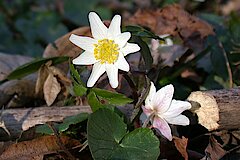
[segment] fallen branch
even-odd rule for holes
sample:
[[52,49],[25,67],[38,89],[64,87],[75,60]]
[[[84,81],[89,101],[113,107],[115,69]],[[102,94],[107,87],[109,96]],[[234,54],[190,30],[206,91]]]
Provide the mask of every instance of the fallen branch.
[[[14,109],[9,109],[5,110],[2,112],[1,121],[4,126],[9,132],[11,137],[18,137],[22,132],[27,130],[32,127],[39,124],[44,124],[47,122],[60,122],[65,118],[69,116],[76,115],[80,113],[90,113],[92,112],[90,106],[68,106],[64,107],[40,107],[34,108]],[[0,137],[5,136],[6,136],[6,132],[2,129],[1,131],[0,129]]]
[[[218,129],[235,129],[240,128],[240,86],[239,88],[218,90],[192,92],[188,98],[188,100],[192,103],[193,107],[193,112],[197,114],[198,118],[198,123],[206,128],[211,131]],[[11,137],[18,137],[22,132],[27,130],[32,127],[39,124],[44,124],[47,122],[61,122],[64,118],[81,113],[91,113],[91,109],[90,106],[71,106],[67,107],[40,107],[36,108],[14,109],[10,109],[4,110],[1,117],[1,121],[4,126],[10,133]],[[0,137],[6,136],[8,134],[2,128],[0,131]]]
[[240,95],[240,87],[236,88],[230,89],[215,90],[205,91],[200,91],[192,92],[188,98],[188,102],[189,101],[192,103],[193,107],[193,112],[197,114],[198,118],[198,123],[205,127],[206,128],[210,131],[216,130],[216,129],[220,130],[227,129],[225,130],[231,129],[235,129],[240,128]]

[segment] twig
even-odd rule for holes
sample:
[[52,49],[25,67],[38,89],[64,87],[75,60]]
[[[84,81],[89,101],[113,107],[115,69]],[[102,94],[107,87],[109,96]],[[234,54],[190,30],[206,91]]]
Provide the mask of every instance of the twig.
[[4,128],[3,129],[8,135],[9,137],[10,135],[10,133],[6,127],[3,120],[2,119],[3,112],[4,110],[4,106],[3,106],[0,112],[0,128]]
[[53,122],[47,122],[47,124],[49,127],[53,132],[57,139],[57,141],[56,141],[59,146],[64,152],[68,157],[70,160],[76,160],[76,159],[67,149],[64,145],[59,135],[57,130],[56,129],[53,124]]
[[87,140],[82,144],[82,148],[78,151],[80,152],[85,149],[88,145],[88,140]]

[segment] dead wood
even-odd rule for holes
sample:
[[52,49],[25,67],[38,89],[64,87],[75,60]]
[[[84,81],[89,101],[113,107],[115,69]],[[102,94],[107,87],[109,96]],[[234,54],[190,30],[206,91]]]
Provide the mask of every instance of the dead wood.
[[[90,106],[67,106],[65,107],[40,107],[34,108],[14,109],[7,109],[2,112],[1,121],[2,119],[1,123],[5,125],[4,126],[9,132],[11,137],[18,137],[22,132],[27,130],[32,127],[39,124],[44,124],[47,122],[60,122],[65,118],[69,116],[76,115],[80,113],[91,113],[91,109]],[[6,136],[5,130],[1,129],[0,132],[0,137],[5,136]]]
[[210,131],[217,130],[232,129],[236,129],[240,128],[240,87],[237,88],[217,90],[201,91],[192,92],[188,98],[188,100],[192,103],[193,107],[193,112],[197,114],[198,118],[198,123],[205,127],[206,128]]

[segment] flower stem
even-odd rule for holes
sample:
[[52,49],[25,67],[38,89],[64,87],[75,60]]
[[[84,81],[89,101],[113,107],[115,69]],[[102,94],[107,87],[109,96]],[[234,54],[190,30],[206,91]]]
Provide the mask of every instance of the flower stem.
[[143,122],[142,128],[146,128],[146,127],[151,119],[153,118],[154,114],[153,112],[150,116],[148,116],[144,123]]
[[128,74],[124,73],[122,74],[125,79],[128,83],[132,90],[132,95],[135,103],[134,104],[137,102],[138,96],[137,89],[133,81]]

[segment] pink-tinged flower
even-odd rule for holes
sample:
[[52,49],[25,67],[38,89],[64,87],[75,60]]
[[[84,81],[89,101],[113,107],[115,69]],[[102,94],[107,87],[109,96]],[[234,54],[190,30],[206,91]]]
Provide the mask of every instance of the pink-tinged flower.
[[92,87],[96,82],[102,74],[106,72],[109,79],[110,85],[115,89],[118,85],[118,69],[128,72],[129,70],[129,65],[124,56],[125,56],[131,53],[139,51],[140,47],[136,44],[127,42],[131,36],[130,32],[121,33],[121,15],[115,15],[112,20],[108,29],[102,22],[99,16],[94,12],[89,12],[89,20],[92,34],[93,38],[87,37],[79,36],[72,34],[69,39],[73,43],[84,50],[86,50],[82,54],[73,60],[73,64],[82,65],[88,65],[93,64],[93,69],[87,83],[87,87]]
[[191,104],[189,102],[171,99],[173,98],[174,88],[171,84],[166,86],[162,88],[156,92],[156,89],[152,81],[149,93],[145,101],[145,106],[142,107],[143,111],[146,115],[147,117],[151,116],[151,119],[153,127],[159,130],[163,136],[165,136],[168,140],[172,141],[172,136],[170,126],[167,124],[184,125],[189,125],[189,119],[185,116],[181,114],[184,110],[187,110],[191,108]]

